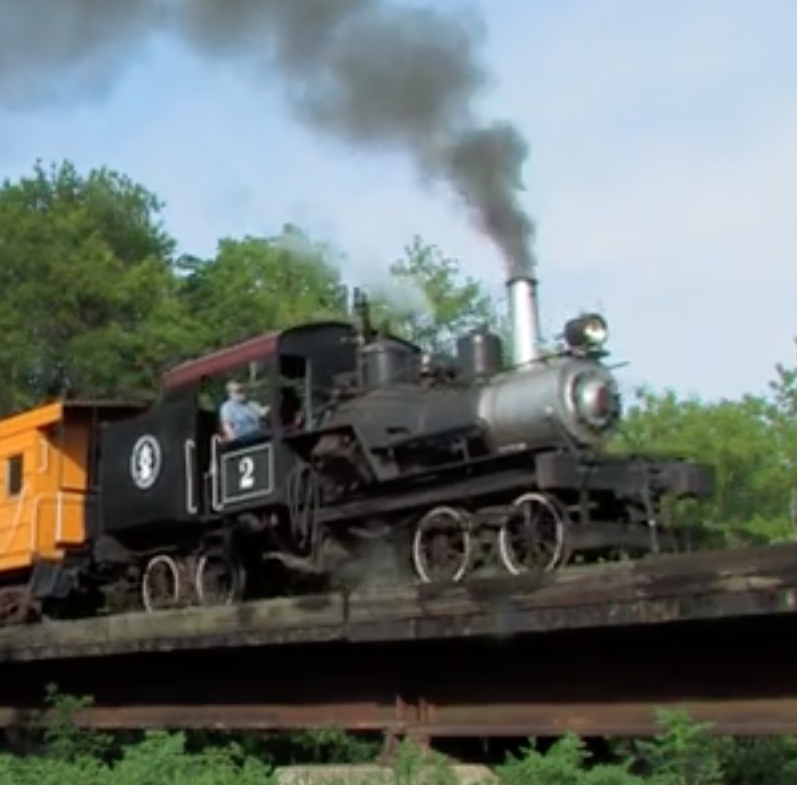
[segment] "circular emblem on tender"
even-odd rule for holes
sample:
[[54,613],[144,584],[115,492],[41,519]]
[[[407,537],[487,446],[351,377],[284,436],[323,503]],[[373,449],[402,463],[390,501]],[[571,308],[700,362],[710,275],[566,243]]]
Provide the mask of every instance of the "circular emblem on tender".
[[137,440],[133,447],[130,460],[130,470],[133,481],[138,488],[144,490],[149,489],[156,481],[161,471],[161,448],[157,439],[150,435],[144,435]]

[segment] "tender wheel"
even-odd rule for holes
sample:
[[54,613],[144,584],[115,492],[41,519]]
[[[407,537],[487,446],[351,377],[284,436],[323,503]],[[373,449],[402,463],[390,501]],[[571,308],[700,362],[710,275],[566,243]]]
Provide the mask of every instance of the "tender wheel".
[[230,605],[240,600],[243,594],[244,582],[245,578],[242,568],[234,563],[229,557],[219,552],[211,552],[201,556],[197,563],[195,574],[195,582],[197,601],[202,605]]
[[412,551],[413,566],[418,577],[423,583],[442,582],[459,583],[466,575],[470,566],[471,554],[470,516],[466,511],[448,507],[437,507],[425,515],[417,524],[413,540]]
[[148,563],[143,575],[141,586],[142,602],[146,611],[151,612],[178,607],[180,603],[182,588],[180,569],[176,561],[169,556],[162,554],[152,558]]
[[40,605],[32,601],[25,590],[12,587],[8,587],[0,590],[0,626],[23,624],[34,619],[40,615]]
[[500,528],[498,535],[498,548],[501,561],[505,569],[514,576],[533,571],[551,571],[557,567],[563,555],[565,543],[566,521],[565,515],[556,500],[543,493],[530,492],[520,496],[512,504],[517,509]]

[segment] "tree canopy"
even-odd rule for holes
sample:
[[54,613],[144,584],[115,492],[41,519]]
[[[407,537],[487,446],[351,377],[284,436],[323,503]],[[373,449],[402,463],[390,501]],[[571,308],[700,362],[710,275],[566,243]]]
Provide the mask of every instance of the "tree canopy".
[[[0,395],[0,414],[9,414],[65,392],[74,397],[133,398],[155,395],[160,372],[182,360],[260,333],[318,319],[345,317],[348,301],[339,251],[309,238],[300,228],[288,225],[272,237],[220,238],[213,256],[205,259],[177,255],[178,243],[164,226],[162,202],[149,189],[108,168],[82,173],[68,162],[55,165],[35,164],[31,175],[0,185],[0,365],[5,371]],[[772,541],[791,537],[797,469],[797,372],[779,366],[774,372],[770,395],[715,402],[682,397],[672,391],[640,390],[626,404],[627,414],[615,448],[679,454],[715,465],[719,481],[717,496],[699,510],[679,511],[704,520],[726,542]],[[419,238],[411,238],[401,257],[386,265],[384,285],[371,292],[376,314],[398,332],[434,351],[451,350],[454,336],[483,323],[505,333],[505,319],[482,282],[464,276],[461,263]]]
[[153,194],[118,173],[100,169],[82,177],[71,164],[48,168],[38,163],[31,176],[14,183],[6,181],[0,189],[0,307],[4,339],[0,347],[0,362],[6,370],[6,382],[0,392],[0,408],[7,412],[36,402],[66,388],[80,395],[101,396],[138,393],[149,386],[154,369],[178,355],[191,336],[169,260],[175,244],[159,223],[161,204]]

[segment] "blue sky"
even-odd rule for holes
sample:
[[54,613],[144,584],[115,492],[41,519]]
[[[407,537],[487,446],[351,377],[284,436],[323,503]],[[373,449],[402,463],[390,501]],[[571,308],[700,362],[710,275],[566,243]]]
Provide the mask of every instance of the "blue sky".
[[[495,82],[484,109],[517,122],[531,142],[532,156],[526,170],[526,201],[537,222],[544,322],[551,332],[579,308],[603,308],[612,325],[614,358],[629,363],[622,377],[712,397],[763,390],[776,362],[794,363],[797,308],[797,6],[792,0],[544,0],[480,0],[489,31],[488,54]],[[167,223],[188,253],[210,254],[220,235],[270,234],[289,220],[348,252],[347,279],[373,283],[416,232],[464,261],[467,270],[500,293],[503,273],[498,255],[454,204],[417,186],[411,168],[397,158],[360,155],[304,131],[287,118],[276,83],[256,84],[234,69],[202,63],[169,41],[140,48],[97,98],[79,101],[64,90],[57,102],[25,111],[0,108],[0,173],[11,178],[29,172],[35,159],[72,159],[81,167],[109,164],[144,183],[165,198]]]

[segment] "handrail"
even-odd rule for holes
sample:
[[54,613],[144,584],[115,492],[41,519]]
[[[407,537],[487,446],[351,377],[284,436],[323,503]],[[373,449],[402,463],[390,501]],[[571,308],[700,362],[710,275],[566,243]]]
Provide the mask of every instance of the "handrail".
[[0,554],[4,554],[7,550],[15,535],[21,520],[25,502],[28,492],[28,487],[24,484],[21,490],[17,497],[17,504],[13,521],[3,545],[0,549]]
[[220,512],[222,507],[219,496],[219,469],[218,452],[221,439],[219,435],[214,434],[211,439],[211,464],[210,468],[211,486],[211,507],[214,512]]
[[64,514],[64,502],[70,498],[77,498],[80,502],[87,503],[90,496],[86,491],[78,490],[64,490],[62,489],[53,494],[56,502],[56,516],[55,539],[56,543],[61,542],[63,538]]
[[75,498],[81,502],[86,502],[89,496],[85,491],[75,490],[60,490],[53,493],[42,493],[34,496],[31,513],[31,535],[30,548],[35,551],[38,545],[38,533],[40,521],[40,511],[43,504],[48,501],[53,501],[55,505],[56,522],[54,536],[54,544],[62,542],[64,525],[64,502],[70,498]]
[[44,503],[54,500],[56,508],[56,521],[54,537],[54,544],[61,542],[63,535],[64,513],[64,502],[70,498],[75,498],[82,502],[87,500],[88,494],[82,491],[74,490],[62,490],[52,493],[41,493],[29,498],[29,490],[28,486],[24,486],[17,498],[13,521],[6,532],[3,543],[0,547],[0,556],[6,553],[20,526],[26,502],[30,501],[30,532],[29,549],[35,553],[39,548],[38,537],[40,530],[41,509]]
[[199,512],[199,507],[196,496],[195,485],[195,479],[197,471],[196,460],[196,444],[194,440],[189,438],[184,441],[184,453],[186,489],[186,510],[189,515],[195,515]]
[[44,499],[45,494],[38,494],[32,500],[30,522],[31,535],[30,540],[30,550],[34,552],[36,551],[38,543],[39,521],[39,514],[42,503]]
[[48,471],[49,465],[49,442],[44,436],[40,435],[39,438],[39,453],[40,460],[38,473],[44,473]]

